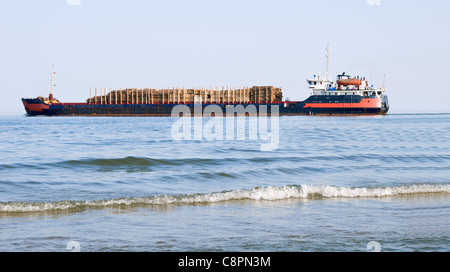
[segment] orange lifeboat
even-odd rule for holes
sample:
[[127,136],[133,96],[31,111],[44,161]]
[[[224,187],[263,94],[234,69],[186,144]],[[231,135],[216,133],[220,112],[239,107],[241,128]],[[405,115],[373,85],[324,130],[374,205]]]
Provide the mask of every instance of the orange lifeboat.
[[353,78],[354,79],[341,79],[337,81],[337,84],[340,85],[345,85],[343,86],[352,85],[357,85],[357,86],[361,85],[362,80]]

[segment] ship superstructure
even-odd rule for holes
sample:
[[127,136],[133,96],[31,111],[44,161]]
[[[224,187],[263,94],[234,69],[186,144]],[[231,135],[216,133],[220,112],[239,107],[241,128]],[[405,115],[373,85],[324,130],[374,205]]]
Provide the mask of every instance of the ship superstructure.
[[330,81],[326,79],[321,79],[319,75],[307,80],[311,96],[303,102],[303,107],[311,110],[311,114],[385,114],[389,109],[389,103],[384,86],[379,88],[369,86],[368,81],[363,77],[358,76],[354,77],[347,75],[345,72],[337,76],[336,82]]

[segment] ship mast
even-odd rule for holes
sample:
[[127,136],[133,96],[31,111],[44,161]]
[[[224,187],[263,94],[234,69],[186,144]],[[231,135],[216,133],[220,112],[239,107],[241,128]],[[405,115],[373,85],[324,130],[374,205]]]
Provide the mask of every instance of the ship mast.
[[326,81],[328,81],[328,77],[329,65],[329,58],[330,56],[329,45],[328,43],[327,50],[327,62],[326,77]]
[[53,95],[54,79],[53,81],[54,77],[54,73],[55,75],[54,69],[54,65],[52,66],[51,81],[51,86],[49,98],[50,101],[53,100]]

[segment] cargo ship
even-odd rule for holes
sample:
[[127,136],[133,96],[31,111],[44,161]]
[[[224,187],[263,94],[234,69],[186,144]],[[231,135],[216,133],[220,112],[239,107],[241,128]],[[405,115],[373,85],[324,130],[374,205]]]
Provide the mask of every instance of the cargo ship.
[[28,116],[36,116],[40,115],[51,116],[172,116],[174,107],[178,105],[185,105],[194,116],[195,111],[200,105],[203,109],[209,105],[217,105],[226,113],[227,107],[242,105],[245,109],[250,105],[255,108],[258,114],[265,110],[264,114],[271,115],[271,109],[278,108],[278,115],[379,115],[386,114],[389,109],[388,98],[384,87],[376,88],[369,85],[365,77],[353,77],[344,73],[337,76],[336,82],[328,80],[328,65],[325,79],[318,76],[306,80],[311,94],[305,101],[291,101],[283,100],[282,89],[271,86],[260,86],[233,88],[226,87],[206,88],[167,88],[153,89],[149,88],[137,89],[128,88],[116,90],[101,88],[91,88],[89,99],[82,103],[63,103],[53,97],[53,78],[55,74],[52,67],[51,87],[49,97],[23,98],[22,101]]

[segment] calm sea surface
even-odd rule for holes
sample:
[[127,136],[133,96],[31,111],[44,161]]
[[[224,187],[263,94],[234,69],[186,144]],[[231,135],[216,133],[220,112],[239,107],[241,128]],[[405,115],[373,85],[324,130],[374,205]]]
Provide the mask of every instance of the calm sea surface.
[[279,147],[272,151],[261,151],[262,139],[228,140],[174,140],[172,129],[178,118],[120,117],[46,117],[0,116],[0,251],[146,251],[450,251],[450,114],[393,114],[385,116],[353,117],[279,117]]

